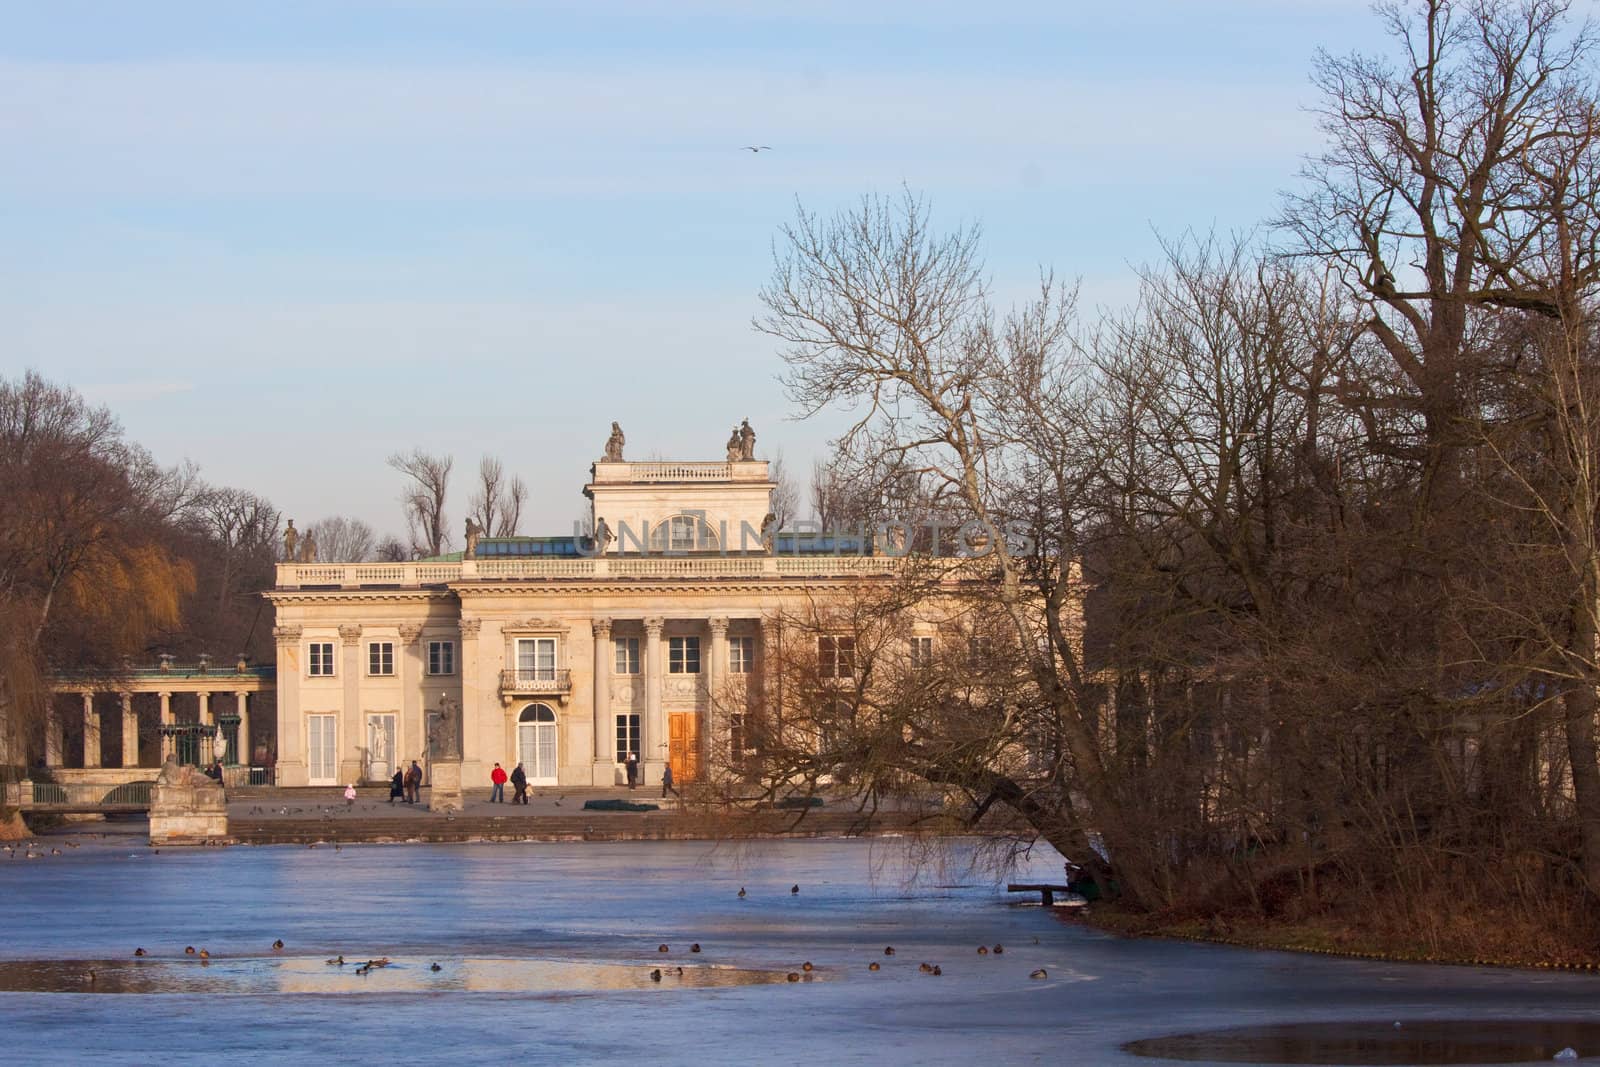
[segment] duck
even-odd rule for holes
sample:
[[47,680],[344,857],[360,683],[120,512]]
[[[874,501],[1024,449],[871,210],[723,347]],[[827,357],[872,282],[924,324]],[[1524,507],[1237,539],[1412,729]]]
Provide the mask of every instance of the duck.
[[1031,972],[1030,978],[1035,979],[1044,979],[1048,978],[1048,973],[1046,969],[1041,967]]
[[50,851],[50,854],[54,856],[58,856],[63,854],[61,849],[53,847]]
[[192,946],[186,946],[184,951],[186,955],[192,956],[196,954],[196,949]]
[[276,951],[281,951],[285,946],[282,939],[276,939],[271,947]]
[[682,977],[684,973],[684,968],[681,966],[676,966],[674,974],[679,977]]
[[792,983],[801,981],[801,975],[797,972],[789,972],[786,977],[787,981]]
[[997,955],[1002,954],[1004,950],[1002,944],[996,944],[993,949],[993,953]]
[[791,886],[791,895],[796,895],[800,892],[800,888],[797,883]]
[[657,953],[665,953],[669,952],[669,946],[665,943],[658,945]]
[[738,898],[742,899],[746,898],[747,894],[745,887],[741,887],[737,894]]
[[932,967],[926,962],[924,962],[919,965],[919,971],[923,973],[931,973]]
[[880,970],[880,964],[875,961],[870,963],[868,967],[868,971],[876,972]]
[[343,956],[340,955],[325,961],[327,965],[332,965],[343,966],[346,962]]
[[985,946],[980,945],[977,949],[977,955],[985,955],[989,954],[989,949]]
[[365,976],[371,969],[371,964],[364,964],[356,968],[355,974]]
[[690,953],[701,953],[701,947],[699,943],[693,943],[690,948]]
[[929,973],[935,976],[939,976],[942,975],[942,968],[938,965],[934,965]]
[[434,962],[429,969],[433,972],[438,972],[442,970],[441,966],[438,962]]
[[86,981],[92,984],[96,981],[97,977],[96,972],[92,970],[88,970],[84,976]]
[[204,948],[201,948],[198,954],[201,959],[205,960],[210,958],[210,954],[208,950]]
[[886,946],[884,950],[884,956],[891,956],[895,955],[895,949],[891,946]]
[[141,947],[136,947],[134,954],[135,957],[143,957],[147,955],[146,950]]
[[807,961],[802,964],[802,970],[806,972],[810,972],[814,970],[814,965],[809,961]]
[[659,982],[662,980],[662,971],[657,967],[650,972],[650,977],[652,981]]

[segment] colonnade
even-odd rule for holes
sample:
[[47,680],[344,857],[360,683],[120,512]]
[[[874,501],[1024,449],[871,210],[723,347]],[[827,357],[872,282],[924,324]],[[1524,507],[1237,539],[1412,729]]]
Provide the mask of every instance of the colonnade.
[[[211,752],[206,754],[210,760],[221,759],[225,753],[224,719],[237,717],[236,752],[239,762],[248,764],[252,755],[249,749],[250,729],[249,690],[233,690],[233,715],[229,717],[225,701],[228,691],[197,690],[197,723],[216,726]],[[83,763],[85,769],[102,768],[102,720],[95,704],[96,690],[78,690],[82,703]],[[117,694],[121,716],[121,742],[120,767],[127,768],[140,766],[138,716],[133,706],[134,690],[119,690]],[[53,713],[45,726],[45,765],[56,769],[64,766],[64,723]],[[159,724],[164,728],[179,726],[172,705],[173,690],[154,690],[160,701]],[[170,729],[161,729],[160,763],[176,752],[174,733]],[[224,698],[213,707],[212,696]]]

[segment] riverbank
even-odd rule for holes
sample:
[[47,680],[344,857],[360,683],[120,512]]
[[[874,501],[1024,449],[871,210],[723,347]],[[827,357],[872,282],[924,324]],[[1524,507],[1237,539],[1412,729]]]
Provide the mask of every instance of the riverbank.
[[1600,972],[1600,946],[1585,943],[1588,925],[1552,926],[1508,909],[1482,909],[1445,913],[1448,929],[1430,931],[1434,936],[1422,936],[1415,925],[1394,914],[1371,909],[1289,920],[1242,916],[1227,916],[1174,918],[1130,911],[1117,905],[1101,903],[1082,911],[1084,922],[1099,930],[1124,937],[1201,942],[1250,949],[1282,951],[1376,961],[1565,971]]

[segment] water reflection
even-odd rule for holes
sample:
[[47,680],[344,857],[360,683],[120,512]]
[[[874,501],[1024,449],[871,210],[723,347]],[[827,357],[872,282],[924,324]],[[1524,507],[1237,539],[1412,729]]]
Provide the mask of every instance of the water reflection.
[[[788,972],[712,965],[668,965],[601,963],[579,960],[496,957],[447,957],[399,960],[359,973],[365,960],[349,959],[340,967],[321,959],[272,956],[217,959],[51,960],[8,961],[0,971],[0,992],[253,995],[274,994],[351,994],[436,992],[562,994],[641,989],[712,988],[786,983]],[[820,979],[820,971],[803,975],[805,982]]]
[[1565,1047],[1579,1051],[1600,1049],[1600,1023],[1568,1020],[1479,1020],[1428,1020],[1323,1022],[1288,1024],[1209,1031],[1143,1039],[1124,1044],[1123,1049],[1135,1055],[1173,1060],[1245,1063],[1353,1065],[1403,1065],[1494,1064],[1549,1061]]

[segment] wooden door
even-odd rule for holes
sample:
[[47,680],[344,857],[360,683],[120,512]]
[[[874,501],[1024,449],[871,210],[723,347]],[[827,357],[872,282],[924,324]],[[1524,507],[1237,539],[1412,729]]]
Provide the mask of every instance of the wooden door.
[[669,759],[675,783],[690,782],[697,779],[700,761],[698,716],[694,713],[672,713],[668,715],[669,737]]

